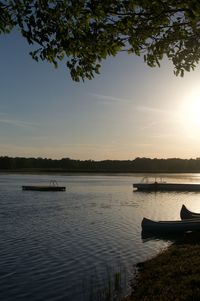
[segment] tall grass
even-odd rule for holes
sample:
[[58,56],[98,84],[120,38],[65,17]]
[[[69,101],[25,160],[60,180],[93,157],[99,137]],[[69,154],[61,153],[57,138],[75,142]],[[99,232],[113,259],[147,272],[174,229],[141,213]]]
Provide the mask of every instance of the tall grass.
[[85,281],[84,280],[83,290],[84,292],[83,301],[119,301],[123,300],[125,293],[127,285],[127,274],[126,270],[121,268],[121,266],[114,270],[114,268],[106,267],[106,274],[105,279],[100,279],[100,278],[97,271],[95,271],[89,282]]

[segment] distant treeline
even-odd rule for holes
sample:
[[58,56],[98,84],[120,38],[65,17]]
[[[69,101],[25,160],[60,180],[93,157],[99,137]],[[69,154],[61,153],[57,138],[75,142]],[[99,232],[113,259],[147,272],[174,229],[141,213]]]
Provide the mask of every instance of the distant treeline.
[[148,172],[171,172],[175,173],[186,172],[200,172],[200,158],[192,159],[181,159],[177,158],[161,159],[141,158],[139,157],[133,160],[106,160],[102,161],[84,160],[75,160],[67,158],[59,159],[36,158],[10,157],[5,156],[0,158],[0,171],[33,171],[41,172],[45,171],[50,172],[101,172],[106,173],[110,172],[112,173],[119,172],[117,173]]

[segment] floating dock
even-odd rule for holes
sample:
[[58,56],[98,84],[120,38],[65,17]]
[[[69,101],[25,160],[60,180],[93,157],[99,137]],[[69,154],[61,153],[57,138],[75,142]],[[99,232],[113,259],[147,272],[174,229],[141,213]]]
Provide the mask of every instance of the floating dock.
[[22,190],[26,190],[39,191],[65,191],[66,189],[66,187],[64,186],[59,186],[56,180],[51,180],[49,184],[50,185],[36,185],[22,186]]
[[39,191],[65,191],[66,189],[66,187],[62,186],[22,186],[22,190],[26,190]]
[[200,191],[200,184],[181,183],[168,183],[164,182],[158,183],[160,182],[156,182],[152,183],[136,183],[132,185],[134,186],[132,187],[137,188],[138,191],[186,191],[191,192]]

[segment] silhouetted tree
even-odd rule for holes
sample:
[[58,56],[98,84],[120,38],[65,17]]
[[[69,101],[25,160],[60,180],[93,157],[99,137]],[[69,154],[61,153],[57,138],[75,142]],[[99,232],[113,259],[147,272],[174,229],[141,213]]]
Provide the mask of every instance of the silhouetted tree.
[[109,56],[115,56],[118,52],[123,51],[143,57],[145,62],[152,67],[159,66],[164,54],[173,62],[175,74],[183,76],[184,72],[195,68],[200,59],[200,2],[196,0],[189,1],[183,0],[139,0],[79,0],[75,1],[69,0],[9,0],[7,1],[0,1],[0,33],[9,33],[12,29],[16,27],[26,39],[29,44],[34,44],[34,50],[31,54],[34,59],[46,60],[56,66],[60,60],[66,58],[66,65],[70,70],[72,78],[76,81],[87,78],[91,79],[95,73],[99,73],[101,62]]

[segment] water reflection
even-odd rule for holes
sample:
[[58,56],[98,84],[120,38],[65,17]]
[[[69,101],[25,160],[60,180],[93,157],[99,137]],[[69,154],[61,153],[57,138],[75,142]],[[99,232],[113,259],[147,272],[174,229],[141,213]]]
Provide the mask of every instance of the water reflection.
[[182,233],[149,233],[142,231],[141,232],[141,238],[144,244],[145,243],[152,241],[157,241],[162,240],[168,242],[179,244],[200,244],[200,231],[189,231]]
[[161,240],[169,242],[175,242],[179,240],[179,239],[183,239],[185,235],[184,233],[178,233],[180,234],[174,233],[151,233],[149,232],[141,231],[141,238],[144,244],[145,243],[151,241],[157,240]]
[[[66,192],[53,194],[48,192],[44,194],[39,192],[35,193],[26,192],[21,190],[22,185],[45,183],[52,179],[52,175],[0,175],[0,237],[0,264],[1,268],[0,275],[1,299],[5,301],[12,300],[24,300],[35,301],[44,300],[53,301],[60,300],[83,301],[83,280],[89,285],[95,272],[98,276],[100,286],[104,285],[107,275],[107,267],[112,269],[115,274],[118,266],[122,266],[122,274],[126,270],[127,282],[123,286],[123,292],[127,294],[128,286],[128,280],[132,275],[132,270],[137,263],[153,256],[171,244],[176,239],[167,237],[141,237],[141,222],[144,217],[157,220],[171,220],[180,219],[180,209],[183,203],[193,211],[200,212],[200,193],[186,193],[164,192],[151,193],[133,192],[132,184],[139,181],[143,175],[71,175],[55,175],[54,178],[63,186],[67,187]],[[167,175],[164,176],[169,182],[172,178],[175,181],[200,181],[200,175]]]

